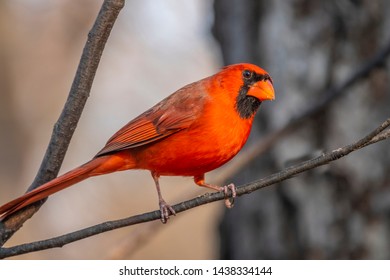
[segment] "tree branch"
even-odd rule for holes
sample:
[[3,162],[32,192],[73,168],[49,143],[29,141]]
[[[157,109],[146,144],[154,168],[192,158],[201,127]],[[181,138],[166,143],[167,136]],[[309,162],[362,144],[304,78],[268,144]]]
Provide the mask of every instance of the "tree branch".
[[[296,175],[339,159],[355,151],[367,146],[381,141],[390,137],[390,129],[385,130],[390,126],[390,117],[373,131],[361,139],[352,144],[337,149],[307,161],[297,164],[264,178],[242,186],[237,187],[237,196],[241,196],[266,187],[283,181],[293,177]],[[4,258],[13,256],[57,247],[61,247],[72,242],[108,231],[132,225],[160,219],[160,211],[156,210],[151,212],[146,213],[119,220],[109,221],[57,237],[49,239],[20,245],[8,248],[0,248],[0,258]],[[206,194],[184,202],[174,205],[173,207],[177,214],[196,207],[209,203],[225,199],[224,192],[215,192],[217,193]]]
[[[97,70],[103,50],[115,21],[120,11],[124,5],[124,0],[105,0],[90,32],[81,57],[80,62],[67,99],[62,112],[58,120],[54,126],[50,141],[37,175],[28,190],[29,191],[55,178],[58,174],[70,142],[90,92],[95,74]],[[20,211],[5,221],[4,224],[0,223],[0,245],[4,244],[23,224],[27,220],[38,210],[45,200],[43,200]]]

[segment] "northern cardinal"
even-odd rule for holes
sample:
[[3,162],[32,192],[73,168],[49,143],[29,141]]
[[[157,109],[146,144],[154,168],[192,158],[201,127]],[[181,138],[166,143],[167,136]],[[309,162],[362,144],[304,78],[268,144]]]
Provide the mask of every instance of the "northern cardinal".
[[255,114],[263,100],[274,100],[274,90],[272,80],[268,73],[256,65],[248,64],[236,64],[225,67],[219,72],[211,76],[183,87],[131,121],[111,137],[103,148],[96,155],[92,160],[66,173],[11,201],[0,207],[0,216],[2,220],[12,213],[89,177],[130,169],[141,169],[150,170],[157,189],[162,223],[166,222],[170,215],[175,215],[174,209],[163,200],[159,185],[159,179],[160,175],[187,176],[193,176],[196,184],[200,186],[227,193],[230,187],[234,198],[235,190],[233,183],[226,187],[220,187],[206,183],[204,174],[219,167],[228,161],[238,153],[245,143],[249,135]]

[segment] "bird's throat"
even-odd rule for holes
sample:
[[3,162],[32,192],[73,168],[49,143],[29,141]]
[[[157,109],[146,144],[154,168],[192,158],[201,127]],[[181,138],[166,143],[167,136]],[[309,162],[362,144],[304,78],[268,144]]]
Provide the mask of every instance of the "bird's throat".
[[261,104],[261,101],[256,98],[252,96],[248,96],[247,94],[249,87],[245,85],[241,87],[239,94],[237,97],[236,104],[236,109],[240,117],[244,119],[248,119],[254,116],[258,109]]

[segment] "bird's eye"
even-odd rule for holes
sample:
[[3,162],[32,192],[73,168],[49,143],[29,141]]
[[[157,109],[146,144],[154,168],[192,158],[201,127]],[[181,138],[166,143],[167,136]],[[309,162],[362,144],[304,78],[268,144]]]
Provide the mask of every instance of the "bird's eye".
[[242,73],[244,79],[248,79],[247,80],[251,78],[253,73],[252,72],[248,70],[244,70]]

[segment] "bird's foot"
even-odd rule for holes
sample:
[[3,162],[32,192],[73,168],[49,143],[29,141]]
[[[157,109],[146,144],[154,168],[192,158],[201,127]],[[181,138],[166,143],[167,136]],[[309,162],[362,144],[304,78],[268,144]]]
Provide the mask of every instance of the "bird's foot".
[[[234,201],[236,196],[236,188],[234,184],[232,183],[228,185],[220,188],[224,192],[225,196],[225,206],[230,209],[231,207],[232,209],[234,205]],[[230,189],[232,193],[232,196],[230,197],[228,197],[228,190]]]
[[175,217],[176,213],[175,210],[168,204],[163,200],[160,200],[159,204],[160,208],[161,217],[161,221],[163,224],[167,223],[168,220],[170,215],[174,215]]

